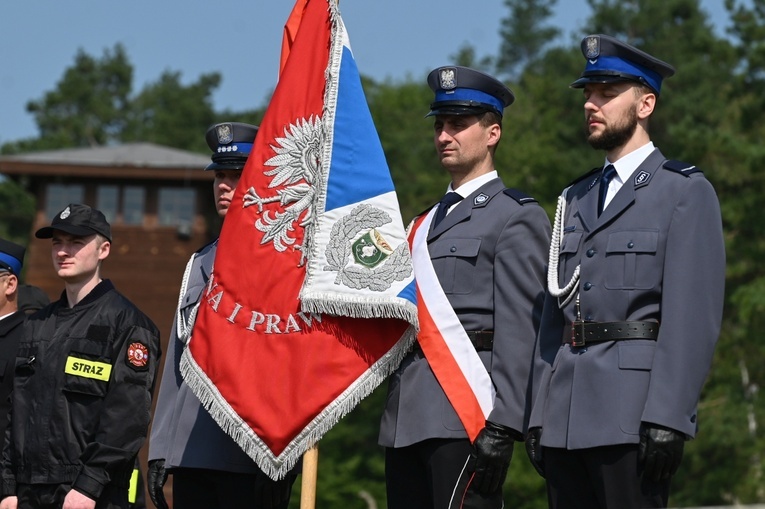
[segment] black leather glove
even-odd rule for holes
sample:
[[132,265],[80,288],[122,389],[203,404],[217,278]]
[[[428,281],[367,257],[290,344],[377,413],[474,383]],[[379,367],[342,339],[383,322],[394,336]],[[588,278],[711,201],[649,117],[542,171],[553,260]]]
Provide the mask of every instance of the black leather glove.
[[147,480],[149,496],[154,504],[158,509],[169,509],[168,505],[165,498],[163,490],[168,475],[165,468],[165,459],[158,459],[156,460],[149,461],[148,466]]
[[475,459],[475,474],[473,480],[473,486],[478,493],[485,494],[494,493],[501,488],[504,482],[512,456],[514,443],[517,438],[522,439],[522,435],[511,428],[487,421],[485,426],[478,435],[473,445],[473,455]]
[[290,498],[292,486],[295,480],[296,476],[291,474],[280,480],[274,481],[264,474],[259,474],[256,483],[256,497],[259,502],[258,507],[264,509],[276,509],[286,505]]
[[674,475],[678,469],[682,458],[686,435],[672,429],[649,423],[641,425],[638,461],[643,467],[643,478],[655,482],[668,479]]
[[525,443],[526,452],[532,465],[541,477],[545,478],[544,465],[542,454],[542,448],[540,442],[542,431],[542,427],[534,427],[529,430]]

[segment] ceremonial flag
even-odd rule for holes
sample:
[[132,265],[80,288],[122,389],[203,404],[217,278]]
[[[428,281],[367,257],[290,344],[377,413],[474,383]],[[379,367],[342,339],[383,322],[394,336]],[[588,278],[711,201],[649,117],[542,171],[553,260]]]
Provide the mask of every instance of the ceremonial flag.
[[362,90],[360,77],[335,0],[298,0],[299,26],[288,31],[293,37],[278,83],[259,130],[223,226],[210,283],[202,298],[192,333],[180,365],[184,379],[218,423],[267,474],[275,479],[283,477],[307,450],[375,388],[397,367],[416,336],[417,310],[411,257],[390,173]]

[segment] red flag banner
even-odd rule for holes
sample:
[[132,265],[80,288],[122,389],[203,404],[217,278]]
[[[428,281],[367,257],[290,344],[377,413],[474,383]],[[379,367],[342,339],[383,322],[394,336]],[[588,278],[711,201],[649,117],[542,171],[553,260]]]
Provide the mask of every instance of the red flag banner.
[[217,422],[267,474],[276,479],[284,476],[307,450],[375,388],[396,368],[413,341],[418,320],[412,262],[392,180],[361,86],[361,80],[335,0],[298,0],[294,11],[301,12],[299,27],[292,27],[288,56],[223,225],[210,282],[203,295],[181,364],[183,377]]
[[303,14],[307,6],[308,0],[298,0],[293,9],[284,27],[280,62],[279,75],[281,75],[285,66],[302,20]]

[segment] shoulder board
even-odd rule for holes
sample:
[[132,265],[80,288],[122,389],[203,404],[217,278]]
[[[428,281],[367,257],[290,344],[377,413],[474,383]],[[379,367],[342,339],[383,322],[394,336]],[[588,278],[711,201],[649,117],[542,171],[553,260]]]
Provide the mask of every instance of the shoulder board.
[[194,252],[194,254],[198,254],[207,249],[213,244],[217,242],[218,240],[218,238],[216,238],[204,245]]
[[569,183],[566,187],[570,187],[573,185],[602,170],[602,167],[597,167],[580,176],[574,180]]
[[523,192],[517,189],[511,188],[507,188],[502,192],[512,198],[516,201],[521,205],[528,203],[537,202],[537,200]]
[[699,168],[692,164],[676,160],[668,160],[664,163],[663,168],[672,171],[688,176],[691,174],[702,171]]

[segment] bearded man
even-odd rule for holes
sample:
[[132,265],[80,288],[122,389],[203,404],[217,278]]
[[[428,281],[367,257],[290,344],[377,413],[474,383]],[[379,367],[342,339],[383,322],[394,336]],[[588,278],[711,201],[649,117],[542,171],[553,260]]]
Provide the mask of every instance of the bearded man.
[[666,158],[651,141],[647,126],[658,101],[662,80],[675,73],[673,66],[608,35],[589,35],[580,44],[587,68],[571,87],[583,89],[588,141],[593,148],[605,151],[605,164],[577,180],[560,196],[552,237],[544,315],[537,341],[533,379],[533,403],[526,446],[532,462],[547,482],[549,504],[552,509],[597,508],[625,509],[667,506],[671,478],[680,464],[685,441],[697,433],[697,407],[702,387],[709,370],[721,326],[725,273],[725,257],[720,207],[713,187],[696,166]]

